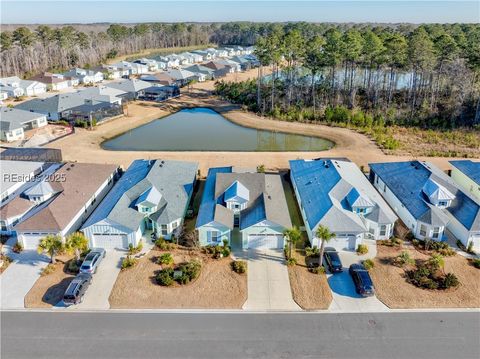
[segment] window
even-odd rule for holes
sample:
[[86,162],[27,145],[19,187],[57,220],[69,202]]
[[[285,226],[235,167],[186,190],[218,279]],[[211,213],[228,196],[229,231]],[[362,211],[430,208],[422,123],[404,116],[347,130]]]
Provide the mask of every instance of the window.
[[7,227],[5,222],[4,221],[0,221],[0,227],[2,231],[7,231]]
[[241,208],[240,207],[240,205],[238,204],[234,204],[234,208],[237,209]]
[[444,207],[448,206],[448,201],[439,201],[438,205],[442,207]]
[[421,224],[420,229],[420,235],[424,237],[427,235],[427,227],[425,225]]
[[162,235],[167,235],[168,233],[167,225],[166,224],[162,224],[161,227],[161,231]]
[[178,222],[176,221],[174,222],[173,222],[172,226],[172,230],[176,229],[178,226]]
[[440,228],[441,227],[434,227],[433,230],[432,238],[437,239],[439,238]]
[[386,234],[387,226],[385,225],[381,225],[380,228],[380,236],[385,236]]
[[220,232],[218,231],[209,231],[207,235],[207,240],[210,242],[219,242],[220,240]]

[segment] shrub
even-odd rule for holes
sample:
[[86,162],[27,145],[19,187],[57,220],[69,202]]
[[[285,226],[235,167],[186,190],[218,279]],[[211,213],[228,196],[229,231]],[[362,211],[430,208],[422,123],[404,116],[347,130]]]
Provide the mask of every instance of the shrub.
[[79,271],[81,263],[79,262],[74,258],[74,259],[69,260],[67,263],[67,270],[68,272],[76,274],[80,272]]
[[473,266],[476,268],[480,269],[480,258],[475,258],[477,259],[473,259],[472,262]]
[[265,173],[265,166],[266,165],[262,164],[258,166],[257,167],[257,172],[260,173]]
[[180,270],[182,272],[182,276],[176,281],[182,284],[187,284],[191,281],[196,279],[200,275],[201,267],[201,263],[197,260],[193,260],[190,262],[188,262],[180,264],[176,270]]
[[48,275],[52,273],[56,270],[56,266],[55,265],[50,263],[46,267],[42,269],[41,274],[41,276],[44,276]]
[[174,284],[174,281],[173,276],[174,270],[171,268],[165,268],[158,272],[158,273],[155,278],[157,283],[162,286],[170,286]]
[[308,247],[305,248],[305,253],[306,257],[319,256],[319,250],[316,245],[312,247],[314,248]]
[[246,273],[247,271],[247,262],[245,261],[240,260],[236,260],[232,262],[232,270],[237,273],[240,274]]
[[231,250],[229,246],[224,244],[224,246],[217,245],[213,245],[205,246],[203,249],[204,253],[209,254],[215,259],[219,259],[223,257],[227,257],[231,254]]
[[128,256],[124,258],[121,263],[121,269],[124,270],[128,269],[136,265],[138,261],[137,259],[129,255],[126,255]]
[[288,258],[287,261],[287,265],[289,266],[293,266],[297,264],[297,260],[296,259],[292,257],[293,258]]
[[475,254],[474,250],[473,249],[474,244],[473,241],[470,241],[467,248],[467,253],[474,254]]
[[451,273],[447,273],[445,276],[443,283],[443,287],[446,289],[453,287],[457,287],[459,285],[459,281],[455,274]]
[[414,260],[411,257],[408,251],[402,251],[399,256],[396,257],[393,263],[401,267],[402,267],[406,265],[412,265],[414,264]]
[[359,244],[356,251],[357,253],[357,254],[361,255],[369,253],[368,252],[368,246],[364,244]]
[[369,270],[373,268],[374,266],[374,261],[372,259],[368,259],[363,261],[363,266],[364,264],[365,269]]
[[143,243],[141,240],[136,247],[131,244],[129,244],[129,248],[128,251],[129,255],[133,255],[141,252],[143,248]]
[[159,256],[157,260],[157,264],[163,265],[170,266],[174,264],[174,260],[172,255],[170,254],[172,253],[165,253]]
[[231,253],[231,250],[229,246],[224,246],[222,251],[222,255],[225,259],[225,257],[229,257]]
[[308,269],[311,273],[318,274],[324,274],[325,272],[325,268],[322,266],[318,266],[316,267],[311,267]]
[[18,241],[12,248],[13,252],[18,253],[22,252],[24,248],[23,249],[22,243],[21,245]]
[[155,245],[160,251],[164,251],[171,250],[174,248],[174,244],[165,241],[163,237],[160,237],[155,241]]

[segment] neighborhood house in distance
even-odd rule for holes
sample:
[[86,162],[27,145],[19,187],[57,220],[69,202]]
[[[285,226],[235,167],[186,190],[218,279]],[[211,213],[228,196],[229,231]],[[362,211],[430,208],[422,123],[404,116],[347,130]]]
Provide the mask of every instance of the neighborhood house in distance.
[[88,237],[91,247],[97,247],[109,249],[120,248],[126,249],[130,245],[136,247],[142,239],[150,241],[150,235],[153,231],[158,236],[169,240],[177,229],[182,227],[184,218],[192,195],[198,168],[198,163],[166,160],[135,160],[82,228],[83,233]]
[[398,218],[354,163],[343,159],[317,159],[315,160],[296,160],[290,161],[291,179],[302,215],[311,245],[320,247],[320,240],[316,236],[316,230],[321,225],[327,228],[336,235],[327,245],[338,250],[354,250],[366,239],[387,239],[392,236],[394,224]]
[[[285,244],[283,231],[292,226],[280,175],[274,174],[257,173],[255,169],[251,170],[234,167],[210,168],[206,181],[196,225],[199,236],[199,244],[204,245],[210,245],[221,244],[224,239],[230,244],[239,245],[243,248],[283,248]],[[241,243],[234,243],[236,239]]]
[[448,176],[430,163],[417,161],[409,162],[375,163],[369,165],[371,169],[370,180],[406,225],[413,233],[416,238],[423,239],[428,238],[438,241],[446,240],[445,230],[449,231],[467,247],[472,246],[475,251],[480,251],[480,201],[470,194],[464,191]]
[[480,200],[480,162],[474,162],[470,160],[457,160],[455,161],[450,161],[450,163],[453,167],[451,174],[452,179],[465,190],[469,192],[479,200]]

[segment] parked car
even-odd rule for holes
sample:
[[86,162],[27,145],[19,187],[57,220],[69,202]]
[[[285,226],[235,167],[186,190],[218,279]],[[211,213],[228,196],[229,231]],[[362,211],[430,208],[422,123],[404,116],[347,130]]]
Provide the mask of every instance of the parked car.
[[325,248],[324,255],[324,260],[326,265],[331,273],[339,273],[343,271],[343,266],[338,253],[334,248],[327,247],[329,248]]
[[87,289],[91,282],[92,278],[91,274],[81,273],[76,276],[70,283],[65,292],[63,298],[64,304],[69,305],[81,303],[84,295]]
[[94,274],[97,270],[98,266],[103,258],[105,257],[106,253],[105,249],[99,248],[94,248],[88,253],[83,262],[80,268],[80,272],[83,273]]
[[368,272],[363,265],[359,264],[352,264],[349,269],[349,272],[354,282],[356,289],[357,293],[364,297],[373,296],[374,294],[374,288],[373,283],[370,276]]

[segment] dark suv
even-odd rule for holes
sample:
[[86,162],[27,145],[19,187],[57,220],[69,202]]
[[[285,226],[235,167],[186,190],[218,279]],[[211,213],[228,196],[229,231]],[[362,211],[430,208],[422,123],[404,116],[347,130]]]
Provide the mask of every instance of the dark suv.
[[364,297],[373,296],[374,294],[374,288],[373,283],[370,276],[368,272],[363,265],[359,264],[352,264],[349,269],[349,272],[354,282],[356,289],[357,293]]
[[343,266],[340,259],[338,252],[333,248],[328,248],[330,247],[326,248],[325,247],[324,256],[324,260],[326,265],[331,273],[339,273],[343,271]]
[[76,276],[71,282],[67,288],[64,294],[63,300],[65,305],[69,305],[81,303],[84,295],[87,289],[91,282],[92,278],[90,274],[81,273]]

